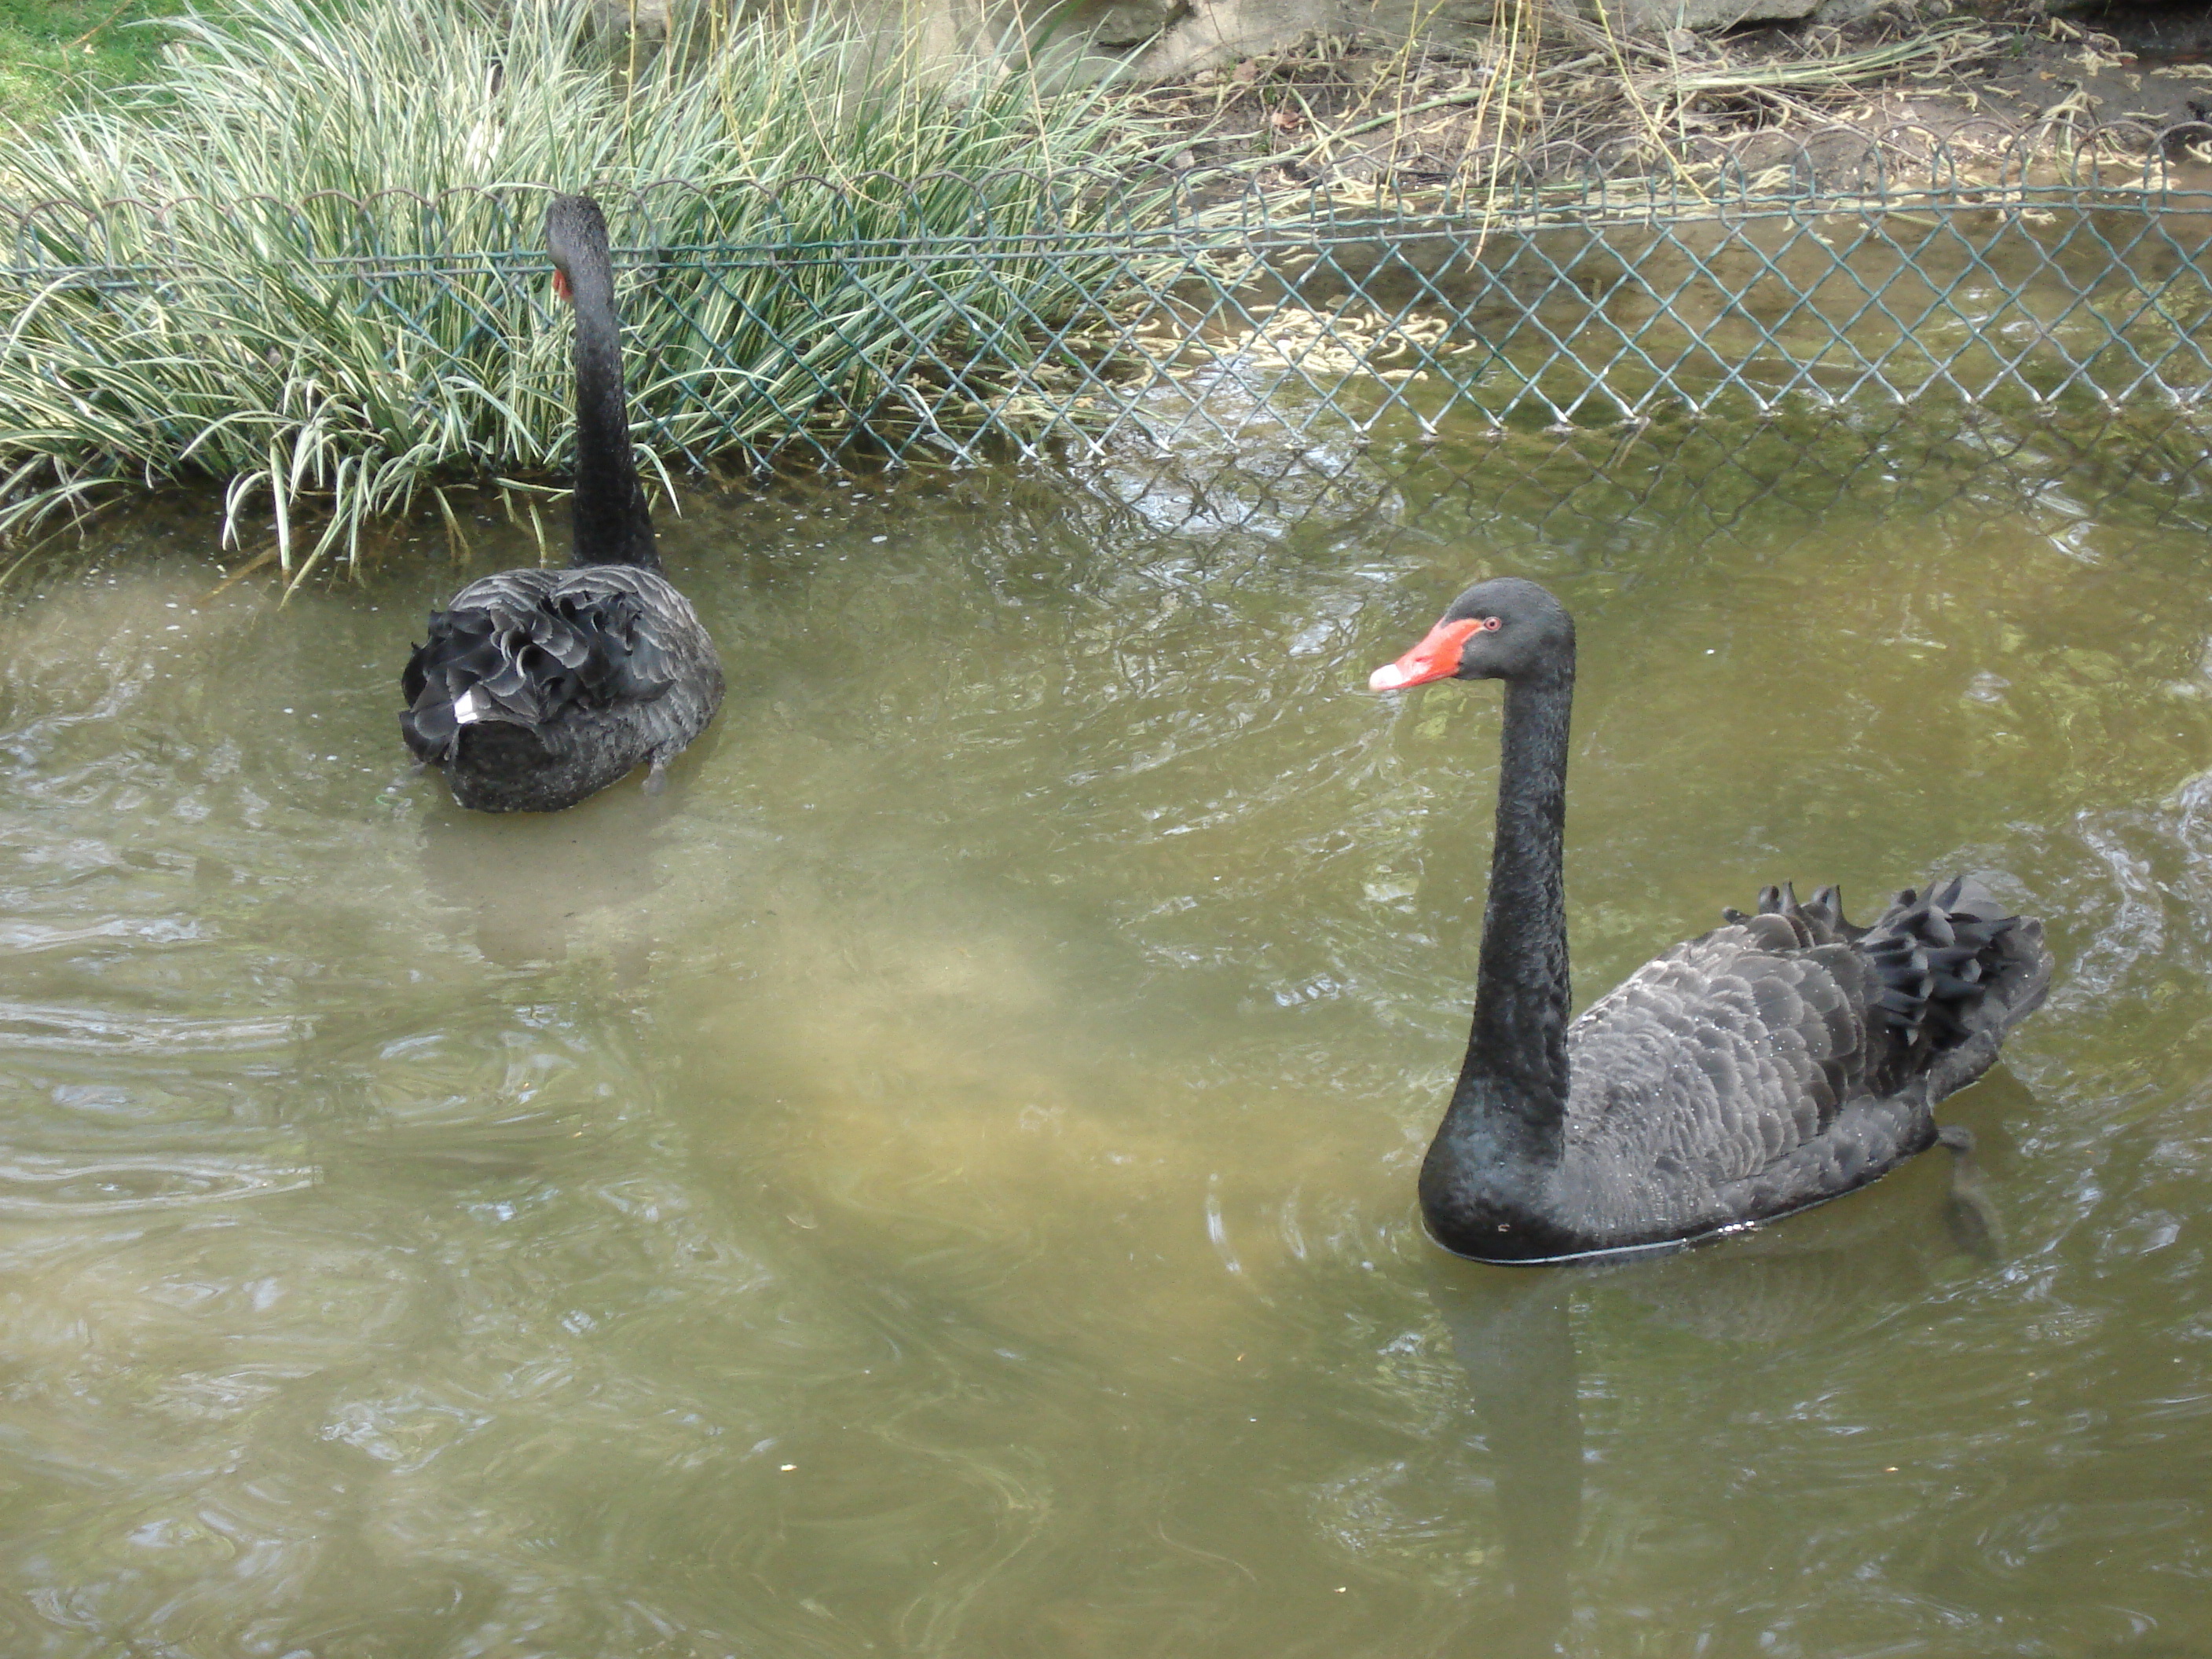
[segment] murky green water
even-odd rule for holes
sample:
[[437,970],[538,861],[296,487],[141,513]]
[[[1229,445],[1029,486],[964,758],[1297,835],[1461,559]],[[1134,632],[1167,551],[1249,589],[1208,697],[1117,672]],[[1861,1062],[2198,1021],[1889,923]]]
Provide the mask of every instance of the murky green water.
[[[460,578],[421,558],[275,606],[252,581],[213,598],[198,507],[162,507],[0,620],[5,1148],[0,1177],[0,1650],[11,1656],[1254,1655],[2201,1655],[2212,1641],[2212,655],[2211,485],[2186,441],[1930,439],[1899,429],[1705,433],[1625,447],[1449,442],[1430,455],[1251,447],[1237,469],[1128,463],[1076,486],[998,475],[698,501],[665,544],[730,667],[725,712],[657,800],[630,785],[546,822],[468,817],[400,766],[394,679],[423,611]],[[1980,1135],[1991,1239],[1959,1227],[1941,1158],[1751,1239],[1612,1272],[1517,1273],[1443,1261],[1418,1233],[1412,1178],[1463,1038],[1495,765],[1495,690],[1445,685],[1398,702],[1359,689],[1474,574],[1541,577],[1577,611],[1584,652],[1570,825],[1570,919],[1585,996],[1773,879],[1841,880],[1861,908],[1934,867],[1982,866],[2047,921],[2063,966],[2050,1006],[1950,1115]],[[476,571],[526,549],[487,527]]]

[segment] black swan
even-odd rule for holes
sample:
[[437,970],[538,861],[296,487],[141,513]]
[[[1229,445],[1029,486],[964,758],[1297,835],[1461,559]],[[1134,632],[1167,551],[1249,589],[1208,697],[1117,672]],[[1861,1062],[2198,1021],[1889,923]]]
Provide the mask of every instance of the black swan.
[[1391,690],[1448,678],[1503,679],[1506,688],[1495,837],[1468,1054],[1419,1181],[1426,1228],[1445,1249],[1483,1261],[1536,1263],[1685,1243],[1817,1204],[1870,1182],[1938,1139],[1932,1105],[1984,1073],[2008,1031],[2042,1001],[2052,966],[2039,923],[2008,915],[1979,884],[1961,877],[1922,896],[1907,890],[1871,927],[1849,924],[1834,887],[1801,904],[1789,888],[1765,890],[1754,916],[1727,911],[1727,925],[1657,957],[1569,1024],[1570,988],[1561,854],[1576,637],[1568,611],[1535,583],[1506,577],[1471,586],[1416,647],[1370,678],[1370,690]]
[[571,568],[507,570],[471,583],[428,622],[428,641],[416,649],[403,676],[402,736],[417,761],[441,767],[459,804],[477,810],[550,811],[574,805],[649,761],[648,789],[658,787],[664,766],[703,730],[722,701],[724,678],[713,644],[686,599],[661,574],[648,507],[632,456],[606,225],[598,204],[585,196],[556,196],[546,216],[556,290],[574,305],[577,424]]

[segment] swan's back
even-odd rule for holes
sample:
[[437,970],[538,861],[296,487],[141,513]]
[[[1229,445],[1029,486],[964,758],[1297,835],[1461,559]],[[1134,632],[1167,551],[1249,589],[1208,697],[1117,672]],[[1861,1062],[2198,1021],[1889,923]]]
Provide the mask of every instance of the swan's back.
[[430,619],[428,641],[416,649],[403,676],[403,736],[416,759],[444,768],[460,803],[480,811],[556,811],[574,804],[648,761],[665,761],[705,727],[720,702],[725,682],[711,641],[684,596],[659,573],[630,565],[598,564],[562,569],[524,568],[500,573],[473,582]]
[[1583,1013],[1569,1030],[1570,1090],[1554,1200],[1618,1249],[1771,1218],[1856,1188],[1927,1147],[1936,1137],[1932,1105],[1988,1068],[2006,1031],[2041,1001],[2051,968],[2039,923],[2008,916],[1979,884],[1960,878],[1923,898],[1909,890],[1870,928],[1852,927],[1831,890],[1802,905],[1784,889],[1764,895],[1760,911],[1657,957]]

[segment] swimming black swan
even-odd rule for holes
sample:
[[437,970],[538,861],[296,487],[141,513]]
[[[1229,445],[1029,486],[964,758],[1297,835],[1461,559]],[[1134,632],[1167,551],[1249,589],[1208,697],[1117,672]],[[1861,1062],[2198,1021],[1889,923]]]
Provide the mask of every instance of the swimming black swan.
[[1534,1263],[1678,1243],[1796,1211],[1868,1183],[1938,1139],[1932,1104],[1983,1073],[2008,1030],[2041,1002],[2052,966],[2038,921],[2008,916],[1981,886],[1962,877],[1922,897],[1907,890],[1870,928],[1848,924],[1833,887],[1801,904],[1789,888],[1765,890],[1755,916],[1727,911],[1727,925],[1652,960],[1571,1024],[1561,848],[1575,649],[1571,617],[1541,586],[1509,577],[1468,588],[1419,645],[1370,678],[1370,690],[1395,690],[1447,678],[1503,679],[1506,685],[1496,830],[1469,1047],[1459,1080],[1419,1176],[1419,1200],[1430,1234],[1449,1250],[1486,1261]]
[[574,304],[577,422],[571,568],[510,569],[471,583],[428,622],[428,641],[415,650],[403,677],[402,736],[418,761],[443,768],[458,801],[478,810],[552,811],[572,806],[649,761],[648,788],[658,787],[663,767],[704,728],[722,701],[724,678],[711,641],[683,595],[662,576],[648,507],[632,458],[606,225],[598,204],[585,197],[556,196],[547,213],[547,237],[557,292]]

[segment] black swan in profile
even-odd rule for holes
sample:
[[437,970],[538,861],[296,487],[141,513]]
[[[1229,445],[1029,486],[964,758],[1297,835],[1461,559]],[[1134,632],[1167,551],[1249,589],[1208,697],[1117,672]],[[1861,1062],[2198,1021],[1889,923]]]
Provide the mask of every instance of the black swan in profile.
[[1765,890],[1755,916],[1728,911],[1727,925],[1656,957],[1571,1024],[1561,847],[1576,646],[1571,617],[1545,589],[1510,577],[1471,586],[1417,646],[1370,678],[1370,690],[1387,691],[1448,678],[1504,679],[1505,694],[1496,830],[1468,1054],[1419,1180],[1422,1214],[1435,1241],[1461,1255],[1496,1262],[1534,1263],[1682,1243],[1806,1207],[1868,1183],[1938,1139],[1932,1105],[1984,1073],[2008,1030],[2042,1001],[2052,966],[2039,922],[2009,916],[1979,884],[1961,877],[1922,896],[1907,890],[1871,927],[1850,925],[1833,887],[1802,904],[1789,888]]
[[402,736],[417,761],[441,767],[459,804],[486,811],[553,811],[575,805],[649,761],[648,788],[658,787],[663,767],[704,729],[722,700],[724,678],[713,643],[683,595],[661,574],[648,508],[632,457],[607,229],[599,204],[586,196],[556,196],[546,216],[556,290],[574,307],[577,427],[571,567],[507,570],[471,583],[428,622],[428,641],[416,649],[403,676]]

